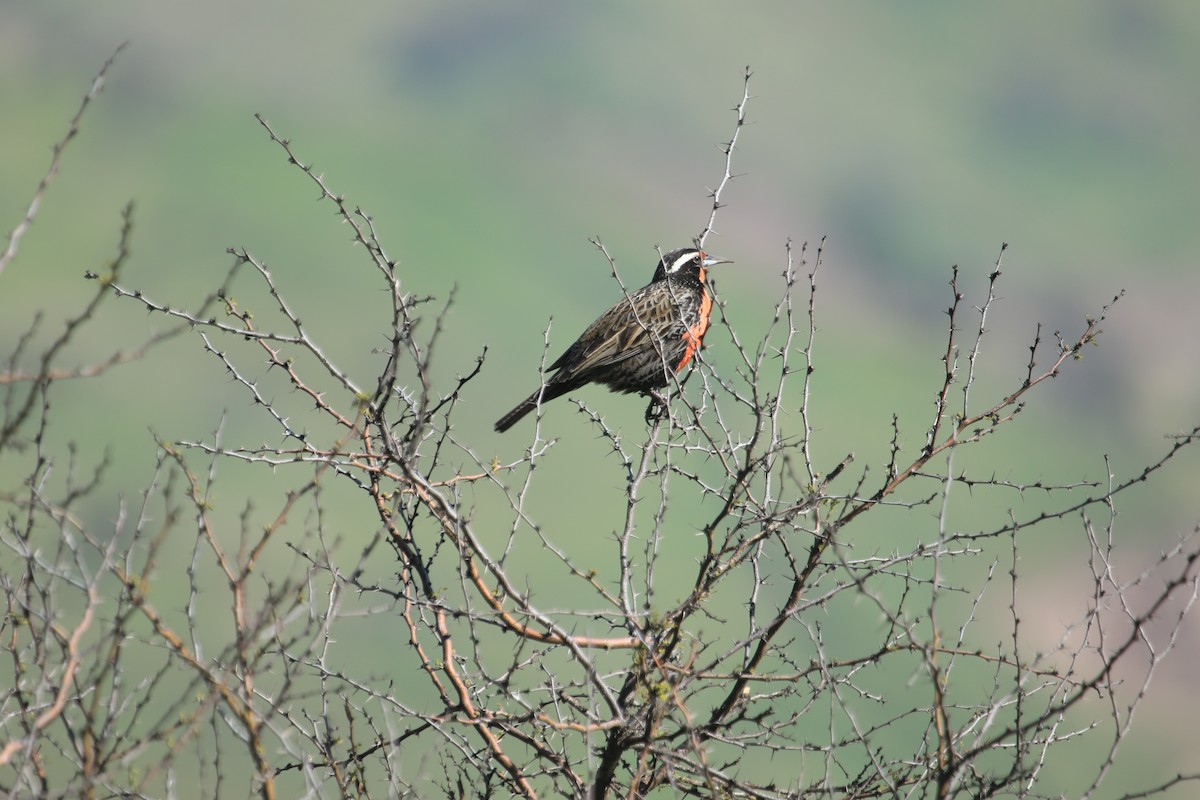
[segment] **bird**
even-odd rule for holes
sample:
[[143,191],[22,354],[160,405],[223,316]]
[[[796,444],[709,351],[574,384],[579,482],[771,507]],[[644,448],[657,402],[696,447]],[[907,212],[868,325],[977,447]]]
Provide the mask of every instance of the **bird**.
[[696,247],[684,247],[662,254],[649,284],[631,293],[600,315],[549,368],[542,386],[497,421],[494,430],[504,432],[541,404],[593,382],[604,385],[614,392],[647,394],[662,403],[656,391],[668,385],[672,374],[685,369],[700,348],[711,317],[712,297],[706,282],[707,268],[732,260],[711,255]]

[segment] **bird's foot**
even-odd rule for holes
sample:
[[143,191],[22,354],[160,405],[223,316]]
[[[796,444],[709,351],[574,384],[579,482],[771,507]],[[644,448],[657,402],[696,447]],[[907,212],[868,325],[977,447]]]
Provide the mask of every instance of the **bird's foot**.
[[667,399],[664,393],[660,393],[656,391],[651,391],[647,393],[649,401],[645,414],[645,419],[646,423],[651,425],[660,420],[668,413],[669,407]]

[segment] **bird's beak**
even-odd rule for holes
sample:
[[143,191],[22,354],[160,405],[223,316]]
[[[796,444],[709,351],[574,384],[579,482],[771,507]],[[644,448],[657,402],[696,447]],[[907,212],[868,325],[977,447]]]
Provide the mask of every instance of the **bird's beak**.
[[728,263],[733,263],[733,260],[705,253],[703,256],[702,266],[709,267],[717,264]]

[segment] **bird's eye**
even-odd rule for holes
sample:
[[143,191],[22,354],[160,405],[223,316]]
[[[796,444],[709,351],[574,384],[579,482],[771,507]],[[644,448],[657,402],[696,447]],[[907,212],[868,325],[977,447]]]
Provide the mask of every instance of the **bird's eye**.
[[701,254],[695,251],[691,251],[679,255],[668,267],[668,272],[675,273],[682,269],[686,265],[690,263],[700,263]]

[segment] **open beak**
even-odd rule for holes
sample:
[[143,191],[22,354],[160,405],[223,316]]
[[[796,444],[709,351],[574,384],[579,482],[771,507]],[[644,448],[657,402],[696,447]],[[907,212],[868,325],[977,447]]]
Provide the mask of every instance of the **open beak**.
[[731,259],[724,258],[706,253],[702,253],[703,259],[702,264],[705,268],[715,265],[725,263],[734,263]]

